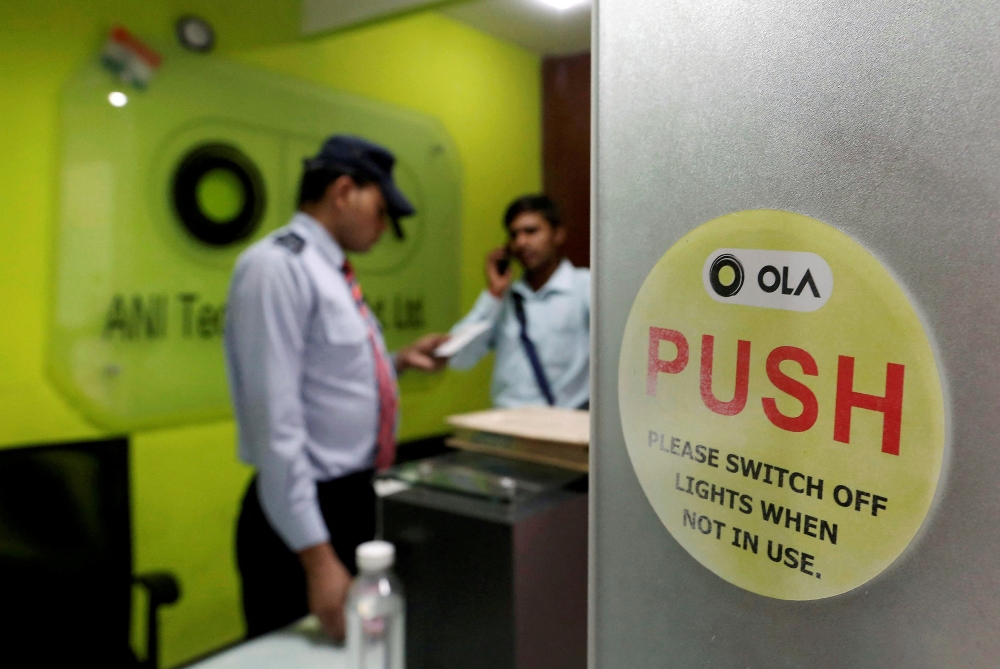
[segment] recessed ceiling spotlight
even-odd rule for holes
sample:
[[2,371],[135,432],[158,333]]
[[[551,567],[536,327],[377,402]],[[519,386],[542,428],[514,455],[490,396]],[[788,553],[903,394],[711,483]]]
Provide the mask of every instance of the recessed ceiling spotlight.
[[538,0],[543,4],[549,7],[562,11],[581,6],[586,4],[590,4],[591,0]]
[[122,107],[126,105],[128,101],[128,97],[125,93],[118,91],[113,91],[108,96],[108,100],[111,105],[115,107]]

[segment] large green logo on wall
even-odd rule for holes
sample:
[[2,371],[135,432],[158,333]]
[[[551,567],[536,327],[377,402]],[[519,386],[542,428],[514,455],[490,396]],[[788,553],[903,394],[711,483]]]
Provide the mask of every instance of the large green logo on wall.
[[[303,159],[315,153],[323,139],[334,133],[358,134],[390,147],[398,156],[397,183],[419,210],[416,216],[404,220],[405,239],[386,234],[372,253],[353,259],[370,303],[382,321],[390,348],[398,346],[424,330],[447,330],[459,315],[460,205],[461,178],[456,150],[444,129],[431,118],[223,60],[166,49],[163,66],[147,91],[131,92],[123,108],[110,105],[107,96],[119,86],[94,62],[68,83],[63,99],[61,197],[56,236],[56,285],[50,345],[50,370],[58,387],[92,422],[110,429],[125,430],[221,418],[230,413],[221,341],[229,276],[237,255],[250,243],[287,222],[292,214]],[[437,379],[403,379],[404,386],[435,384]]]

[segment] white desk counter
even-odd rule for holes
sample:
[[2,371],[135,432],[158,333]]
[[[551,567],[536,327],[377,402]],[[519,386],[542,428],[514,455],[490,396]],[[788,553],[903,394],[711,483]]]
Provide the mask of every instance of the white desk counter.
[[336,645],[321,631],[318,620],[312,615],[287,628],[273,632],[248,642],[242,643],[193,665],[189,665],[189,669],[343,669],[347,667],[347,654],[343,646]]
[[[188,666],[184,669],[344,669],[347,665],[347,654],[343,645],[336,645],[322,631],[318,620],[313,616],[308,616],[290,626],[247,642],[242,643]],[[380,497],[408,489],[409,485],[398,480],[381,479],[374,482],[376,492]]]

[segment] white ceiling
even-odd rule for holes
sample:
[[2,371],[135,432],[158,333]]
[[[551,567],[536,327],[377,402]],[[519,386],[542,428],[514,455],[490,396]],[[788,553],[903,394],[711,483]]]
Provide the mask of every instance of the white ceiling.
[[512,42],[530,51],[544,55],[565,55],[589,51],[591,44],[591,6],[588,2],[577,7],[561,11],[545,5],[539,0],[476,0],[471,2],[460,3],[441,9],[442,13],[504,40]]
[[[591,4],[587,3],[575,8],[561,11],[547,6],[540,0],[469,0],[445,5],[439,9],[445,15],[541,55],[563,55],[589,51],[591,35]],[[334,30],[430,5],[441,5],[439,0],[302,0],[302,33],[308,35]]]
[[301,23],[301,33],[309,35],[345,27],[431,4],[432,0],[302,0]]

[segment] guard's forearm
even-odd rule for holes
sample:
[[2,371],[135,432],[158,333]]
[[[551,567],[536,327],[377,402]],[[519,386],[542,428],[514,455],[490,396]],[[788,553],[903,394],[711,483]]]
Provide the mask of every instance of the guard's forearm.
[[408,362],[405,356],[405,348],[391,354],[392,361],[397,377],[409,368]]
[[328,570],[333,569],[339,560],[332,548],[330,542],[326,542],[303,549],[297,553],[303,568],[306,573],[307,577],[312,578],[322,574]]

